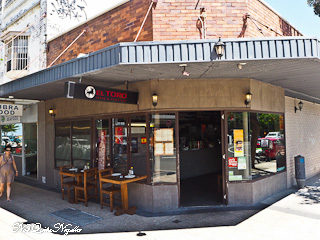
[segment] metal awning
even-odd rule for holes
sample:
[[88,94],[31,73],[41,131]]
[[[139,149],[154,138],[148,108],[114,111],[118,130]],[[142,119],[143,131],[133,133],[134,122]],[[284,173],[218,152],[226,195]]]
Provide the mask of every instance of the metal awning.
[[[302,37],[279,37],[275,38],[221,39],[226,45],[224,56],[219,60],[213,48],[218,39],[172,41],[122,43],[91,53],[87,57],[73,59],[67,62],[42,70],[0,86],[0,97],[7,97],[12,94],[15,98],[45,100],[64,96],[64,83],[69,80],[78,82],[80,78],[82,83],[105,87],[112,87],[122,85],[127,81],[134,82],[155,79],[164,80],[187,79],[248,78],[257,80],[284,88],[288,96],[296,97],[310,101],[320,103],[320,50],[319,45],[320,41],[316,38]],[[183,68],[180,64],[187,64],[186,71],[191,74],[187,76],[182,75]],[[236,65],[240,63],[246,63],[240,71]]]

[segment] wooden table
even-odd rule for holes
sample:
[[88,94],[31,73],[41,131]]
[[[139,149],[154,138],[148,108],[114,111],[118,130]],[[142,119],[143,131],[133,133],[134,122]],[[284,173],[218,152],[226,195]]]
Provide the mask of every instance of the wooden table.
[[[71,171],[64,169],[63,171],[59,171],[59,175],[70,177],[72,177],[76,179],[77,185],[81,185],[82,184],[82,180],[84,175],[84,172],[81,172],[79,169],[76,173],[76,171]],[[72,203],[75,203],[73,202],[69,201]]]
[[124,178],[126,177],[121,178],[118,176],[110,176],[101,178],[100,182],[101,181],[109,183],[116,184],[121,186],[121,192],[122,208],[117,208],[117,210],[115,213],[116,217],[117,216],[121,215],[125,213],[132,215],[135,214],[136,208],[135,206],[131,207],[129,207],[128,200],[128,189],[127,184],[145,179],[147,179],[147,178],[146,174],[145,176],[137,176],[133,178]]

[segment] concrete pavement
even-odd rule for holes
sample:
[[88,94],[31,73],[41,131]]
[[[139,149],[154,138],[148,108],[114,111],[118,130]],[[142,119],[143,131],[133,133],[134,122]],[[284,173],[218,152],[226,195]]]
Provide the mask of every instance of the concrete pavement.
[[[18,183],[13,186],[13,202],[7,203],[3,197],[0,201],[0,223],[1,239],[79,239],[153,239],[157,240],[177,238],[188,240],[189,239],[260,239],[277,239],[284,238],[293,240],[297,239],[320,239],[320,174],[307,181],[307,187],[298,191],[297,189],[290,189],[285,192],[276,195],[251,208],[234,208],[212,209],[202,213],[181,214],[169,216],[145,217],[137,215],[124,215],[117,217],[110,213],[108,208],[101,210],[99,204],[90,201],[87,208],[82,204],[75,205],[62,200],[59,193],[45,190]],[[62,221],[49,214],[53,211],[69,207],[76,208],[102,218],[100,221],[83,226],[80,234],[69,234],[65,237],[60,229],[58,233],[35,233],[30,230],[30,225],[17,225],[17,222],[26,222],[41,223],[42,229],[55,229],[54,224]],[[145,235],[140,237],[136,235],[140,229]],[[14,229],[19,231],[14,234]]]

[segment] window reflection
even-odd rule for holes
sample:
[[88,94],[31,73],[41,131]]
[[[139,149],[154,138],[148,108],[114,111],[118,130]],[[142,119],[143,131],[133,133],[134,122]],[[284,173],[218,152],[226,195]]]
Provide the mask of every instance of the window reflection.
[[285,170],[286,163],[285,158],[284,126],[283,115],[281,114],[255,113],[241,112],[239,113],[228,113],[228,156],[229,178],[230,181],[243,180],[249,180],[258,177]]
[[152,166],[153,171],[152,176],[152,183],[163,182],[177,182],[176,169],[176,157],[175,134],[175,114],[152,114],[150,120],[150,155]]

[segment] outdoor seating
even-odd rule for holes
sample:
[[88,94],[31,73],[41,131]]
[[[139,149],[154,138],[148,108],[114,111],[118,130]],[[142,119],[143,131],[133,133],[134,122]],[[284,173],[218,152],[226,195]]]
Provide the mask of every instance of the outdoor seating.
[[[61,186],[62,200],[64,200],[64,196],[65,186],[67,189],[68,201],[71,202],[71,196],[70,191],[71,193],[71,188],[73,188],[75,187],[77,183],[74,177],[67,176],[60,174],[61,178]],[[70,165],[67,166],[60,166],[60,172],[63,172],[64,169],[68,169],[73,167]]]
[[[93,198],[94,198],[98,201],[97,181],[97,168],[94,168],[90,169],[84,170],[84,179],[83,183],[79,184],[76,186],[75,187],[75,202],[78,203],[78,201],[82,201],[84,202],[86,207],[88,206],[88,199]],[[90,190],[94,190],[94,194],[90,195],[89,196],[89,192]],[[83,192],[83,197],[81,196],[80,192]]]
[[[107,183],[102,181],[103,179],[103,177],[111,176],[112,172],[113,174],[113,169],[111,168],[106,168],[108,169],[99,170],[99,174],[100,190],[100,197],[101,209],[103,209],[103,205],[109,206],[110,207],[110,211],[113,212],[113,202],[119,200],[121,203],[121,198],[114,198],[115,194],[119,193],[119,196],[121,191],[120,187],[117,187],[113,184]],[[104,194],[108,195],[110,197],[105,197],[104,199]],[[109,203],[108,201],[109,199]]]

